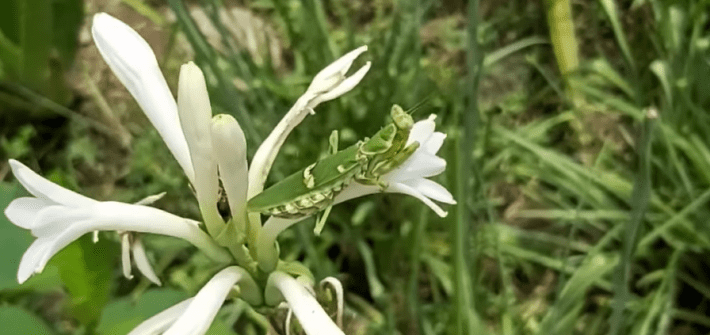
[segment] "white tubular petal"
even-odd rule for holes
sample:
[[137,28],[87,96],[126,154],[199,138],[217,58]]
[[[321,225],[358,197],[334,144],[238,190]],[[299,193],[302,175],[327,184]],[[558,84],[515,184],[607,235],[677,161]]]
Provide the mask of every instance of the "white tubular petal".
[[351,51],[327,66],[318,73],[314,78],[307,90],[308,92],[312,92],[316,94],[330,90],[340,83],[345,77],[345,75],[356,58],[367,50],[367,46],[363,46]]
[[432,201],[428,198],[418,191],[407,185],[399,183],[392,183],[387,190],[387,192],[407,194],[416,198],[432,209],[435,213],[441,217],[445,217],[449,214],[442,209]]
[[421,143],[425,143],[430,136],[434,133],[435,127],[435,121],[436,115],[432,114],[428,119],[416,122],[411,129],[407,144],[408,145],[416,141]]
[[161,287],[161,282],[150,264],[141,240],[139,236],[134,236],[134,240],[132,244],[131,249],[136,266],[141,273],[152,282]]
[[216,206],[218,199],[218,185],[217,164],[212,151],[211,118],[211,107],[203,73],[194,63],[190,62],[181,67],[178,94],[178,110],[183,131],[190,151],[190,155],[195,174],[193,182],[201,212],[210,231],[210,223],[222,221]]
[[274,244],[278,235],[286,229],[296,223],[302,221],[305,217],[294,219],[290,219],[275,217],[271,216],[265,223],[258,237],[257,248],[257,260],[261,268],[266,272],[272,271],[275,267],[278,260],[278,255]]
[[266,295],[271,300],[266,302],[271,305],[275,305],[278,301],[279,295],[276,290],[287,302],[289,306],[296,316],[307,335],[344,335],[343,331],[329,317],[318,303],[313,295],[294,278],[282,272],[276,271],[271,274],[267,282]]
[[167,309],[143,322],[131,331],[128,335],[152,335],[161,334],[172,325],[177,318],[181,316],[188,307],[194,298],[189,298]]
[[130,246],[130,238],[129,233],[121,233],[122,266],[123,272],[124,277],[128,279],[132,279],[133,277],[131,273],[131,269]]
[[23,255],[20,262],[17,276],[18,282],[21,284],[25,282],[32,274],[41,272],[45,266],[38,266],[42,259],[53,242],[50,238],[39,238],[33,242]]
[[457,203],[454,199],[451,193],[445,188],[439,184],[431,180],[427,179],[417,179],[413,180],[402,182],[402,183],[407,185],[418,191],[427,197],[437,201],[449,204],[455,204]]
[[434,156],[439,150],[443,144],[444,141],[447,136],[443,133],[439,132],[434,132],[425,143],[422,144],[422,149],[426,152]]
[[328,101],[336,98],[348,92],[358,85],[365,75],[369,70],[371,66],[371,62],[368,62],[351,76],[342,81],[341,83],[329,91],[318,96],[310,103],[309,103],[308,107],[313,108],[322,102]]
[[377,186],[369,185],[364,185],[356,182],[352,183],[341,192],[334,198],[334,204],[338,204],[352,199],[366,195],[371,194],[382,193],[381,189]]
[[73,241],[85,234],[97,230],[144,232],[177,237],[187,240],[199,248],[212,258],[219,262],[229,262],[233,260],[226,250],[220,247],[205,233],[196,225],[190,221],[160,210],[150,207],[114,202],[100,202],[93,206],[84,208],[85,213],[91,213],[90,217],[85,220],[65,223],[65,228],[52,235],[40,237],[24,255],[20,265],[22,277],[41,272],[50,258]]
[[212,123],[212,139],[213,147],[220,173],[220,177],[227,195],[232,216],[242,221],[245,216],[245,211],[248,186],[248,170],[246,154],[246,142],[244,134],[238,123],[232,116],[224,114],[213,116]]
[[38,211],[48,206],[48,202],[41,199],[29,197],[24,197],[13,200],[7,207],[4,212],[8,219],[17,226],[26,229],[31,229],[34,219],[36,216]]
[[99,13],[93,17],[92,33],[95,43],[104,59],[115,74],[132,95],[161,136],[172,153],[191,181],[193,180],[194,174],[187,145],[178,118],[177,107],[174,99],[160,70],[154,54],[147,42],[136,32],[124,23],[105,13]]
[[164,334],[167,335],[202,335],[207,331],[217,313],[222,306],[228,294],[237,282],[245,276],[246,272],[242,269],[236,266],[232,266],[224,269],[215,275],[197,294],[187,308],[175,322]]
[[52,236],[60,233],[69,227],[73,222],[87,220],[93,215],[82,208],[75,208],[58,205],[52,205],[44,208],[37,213],[32,224],[31,231],[33,235],[38,237],[47,236]]
[[395,170],[389,173],[384,178],[388,180],[399,181],[434,176],[444,172],[446,165],[446,161],[440,157],[428,154],[424,152],[416,152],[410,159]]
[[87,206],[96,203],[97,201],[73,192],[51,182],[37,174],[26,166],[16,160],[10,159],[9,161],[13,174],[22,185],[33,195],[38,198],[61,204],[69,204],[81,206]]

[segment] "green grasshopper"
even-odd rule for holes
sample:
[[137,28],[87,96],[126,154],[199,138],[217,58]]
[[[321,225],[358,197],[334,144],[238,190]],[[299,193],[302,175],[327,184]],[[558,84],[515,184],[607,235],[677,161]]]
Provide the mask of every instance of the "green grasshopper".
[[280,181],[249,200],[247,205],[248,211],[284,218],[297,218],[314,214],[331,206],[335,197],[353,181],[368,185],[377,185],[384,191],[389,185],[380,177],[399,166],[411,156],[419,146],[418,142],[406,145],[414,120],[400,106],[394,105],[391,110],[392,122],[376,133],[371,139],[367,138],[341,151],[335,152],[328,156]]

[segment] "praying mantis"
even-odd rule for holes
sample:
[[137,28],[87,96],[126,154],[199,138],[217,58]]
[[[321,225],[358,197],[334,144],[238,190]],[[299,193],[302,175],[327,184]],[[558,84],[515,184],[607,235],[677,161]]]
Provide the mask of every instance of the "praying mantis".
[[376,133],[373,137],[359,142],[341,151],[337,151],[337,132],[331,138],[331,155],[326,157],[287,177],[250,199],[247,204],[248,211],[284,218],[299,218],[311,215],[331,207],[335,197],[352,182],[368,185],[378,185],[383,191],[389,186],[381,177],[404,163],[419,147],[418,141],[406,145],[413,122],[413,118],[398,105],[392,105],[391,114],[392,122]]

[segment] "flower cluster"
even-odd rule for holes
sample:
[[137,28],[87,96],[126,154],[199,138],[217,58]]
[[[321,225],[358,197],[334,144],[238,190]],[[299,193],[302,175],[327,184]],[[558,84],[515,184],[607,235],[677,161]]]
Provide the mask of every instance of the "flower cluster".
[[[369,62],[348,77],[347,73],[356,58],[368,49],[364,46],[349,52],[319,72],[308,88],[260,146],[248,166],[245,137],[237,121],[229,115],[213,116],[203,73],[194,63],[184,64],[180,72],[177,101],[172,96],[151,48],[132,28],[107,14],[96,14],[93,19],[92,34],[99,51],[111,69],[132,95],[161,136],[194,188],[203,222],[186,219],[149,206],[161,196],[150,197],[136,204],[94,200],[63,188],[43,178],[18,161],[9,162],[14,175],[32,196],[15,199],[5,210],[5,214],[13,224],[31,231],[36,239],[22,257],[17,276],[20,283],[43,270],[48,261],[60,250],[84,234],[101,231],[116,232],[122,241],[123,274],[131,279],[131,258],[140,272],[156,284],[161,285],[145,254],[140,234],[159,234],[185,239],[224,267],[195,296],[171,307],[140,324],[129,334],[204,334],[227,297],[236,295],[254,306],[265,304],[274,306],[285,301],[308,334],[343,334],[339,322],[333,322],[318,304],[309,285],[302,284],[313,280],[298,280],[290,273],[277,267],[278,253],[274,242],[279,233],[298,221],[272,217],[262,226],[259,214],[247,213],[246,200],[263,191],[266,178],[278,152],[290,132],[321,103],[341,96],[356,86],[369,70]],[[445,138],[444,134],[434,131],[434,117],[415,123],[407,143],[420,142],[419,149],[403,164],[383,177],[389,186],[385,191],[413,195],[442,216],[447,214],[430,199],[454,205],[454,199],[445,188],[425,178],[442,173],[447,163],[436,155]],[[353,183],[335,199],[335,203],[380,191],[377,187]],[[220,180],[226,193],[232,218],[226,221],[217,212],[218,192]],[[267,273],[266,287],[260,287],[254,279],[258,273]],[[336,279],[325,279],[328,284],[343,294]]]

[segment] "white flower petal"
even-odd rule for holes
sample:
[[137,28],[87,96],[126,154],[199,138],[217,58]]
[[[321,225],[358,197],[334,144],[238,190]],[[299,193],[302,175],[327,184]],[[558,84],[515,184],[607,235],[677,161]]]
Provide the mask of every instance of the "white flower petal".
[[344,335],[343,331],[330,318],[319,304],[313,295],[300,283],[292,277],[282,272],[277,271],[270,274],[267,284],[267,298],[273,298],[266,302],[273,306],[277,301],[275,288],[286,301],[298,319],[305,333],[309,335]]
[[434,200],[452,205],[457,203],[454,199],[451,193],[445,188],[439,184],[431,180],[427,179],[417,179],[413,180],[401,182],[415,189],[421,193],[425,196]]
[[428,119],[416,122],[411,129],[407,144],[408,145],[416,141],[420,143],[425,143],[434,132],[435,128],[435,124],[434,120],[436,116],[432,114]]
[[23,255],[20,262],[17,277],[19,283],[21,284],[25,282],[30,276],[43,270],[44,266],[45,265],[39,266],[42,259],[53,242],[51,238],[39,238],[33,242]]
[[338,204],[355,198],[371,194],[381,193],[382,191],[378,186],[370,185],[366,185],[355,182],[342,190],[334,199],[334,204]]
[[418,199],[432,209],[435,213],[441,217],[446,217],[448,213],[442,209],[432,201],[421,193],[415,189],[407,185],[399,183],[394,183],[390,185],[387,191],[389,192],[406,194],[414,197]]
[[215,275],[197,294],[184,312],[164,334],[167,335],[202,335],[207,331],[217,313],[222,306],[228,294],[237,282],[241,280],[247,274],[244,270],[236,266],[232,266],[224,269]]
[[361,54],[367,51],[367,46],[362,46],[349,52],[324,68],[315,76],[307,90],[309,92],[316,94],[328,91],[340,83],[345,77],[345,75],[356,58]]
[[285,230],[294,224],[302,221],[305,217],[293,219],[287,218],[283,218],[272,216],[265,223],[258,237],[257,248],[257,260],[261,269],[268,273],[268,272],[273,271],[278,260],[278,254],[274,244],[278,235]]
[[193,180],[194,174],[186,141],[179,122],[176,103],[160,70],[153,51],[144,39],[136,32],[124,23],[105,13],[99,13],[93,17],[92,33],[95,43],[104,59],[115,74],[133,96],[148,118],[157,130],[176,159],[187,175],[188,179]]
[[353,89],[364,77],[371,67],[371,63],[368,62],[351,76],[345,79],[339,84],[330,90],[320,95],[315,98],[308,104],[308,108],[313,108],[322,102],[328,101],[339,97]]
[[248,185],[248,168],[246,154],[246,142],[244,134],[237,121],[231,115],[221,114],[212,118],[212,139],[214,151],[219,168],[219,175],[227,195],[232,216],[238,220],[244,220]]
[[161,334],[172,325],[177,318],[181,316],[188,307],[194,298],[190,298],[176,304],[143,322],[131,331],[128,335],[152,335]]
[[53,183],[40,176],[26,166],[16,160],[10,159],[9,163],[16,179],[33,195],[38,198],[61,204],[90,205],[97,202],[94,200],[73,192]]
[[35,217],[38,211],[47,206],[48,206],[48,201],[31,197],[22,197],[12,201],[5,210],[5,214],[9,220],[12,223],[19,227],[27,229],[31,229]]
[[62,232],[74,222],[90,219],[93,214],[81,208],[75,208],[58,205],[54,205],[52,206],[48,206],[39,211],[36,215],[32,225],[31,231],[33,235],[38,237],[54,235]]
[[446,167],[446,161],[438,156],[431,155],[422,151],[418,151],[398,168],[389,173],[384,177],[386,180],[399,181],[406,180],[429,177],[437,175],[443,172]]
[[181,67],[179,82],[178,99],[178,110],[183,131],[190,151],[191,163],[194,169],[195,176],[193,182],[199,205],[208,230],[211,234],[219,232],[213,230],[222,226],[210,226],[216,222],[223,224],[222,220],[217,210],[218,192],[218,185],[217,163],[213,154],[211,128],[211,106],[203,73],[194,63],[190,62]]
[[131,249],[136,266],[141,273],[152,282],[161,287],[161,282],[150,264],[141,240],[139,236],[135,236]]
[[444,141],[447,136],[446,134],[439,132],[434,132],[425,143],[422,144],[422,149],[426,152],[432,155],[436,155],[439,150],[443,144]]

